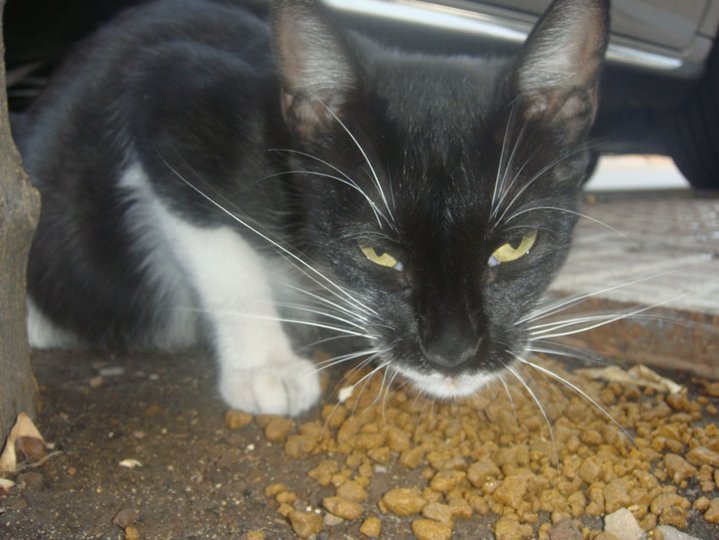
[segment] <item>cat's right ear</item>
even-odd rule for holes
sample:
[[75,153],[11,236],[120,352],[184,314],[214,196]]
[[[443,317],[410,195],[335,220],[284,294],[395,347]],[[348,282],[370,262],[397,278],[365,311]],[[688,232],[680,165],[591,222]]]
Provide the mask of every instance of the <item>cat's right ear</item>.
[[358,70],[356,61],[349,51],[347,44],[317,2],[312,0],[277,0],[272,3],[271,15],[274,53],[280,71],[282,86],[282,110],[289,127],[301,137],[310,138],[327,128],[342,116],[344,109],[358,85]]
[[587,131],[596,114],[599,77],[608,41],[609,27],[609,0],[554,0],[532,31],[519,55],[514,74],[514,86],[521,102],[525,119],[540,121],[561,131],[569,142],[575,142]]

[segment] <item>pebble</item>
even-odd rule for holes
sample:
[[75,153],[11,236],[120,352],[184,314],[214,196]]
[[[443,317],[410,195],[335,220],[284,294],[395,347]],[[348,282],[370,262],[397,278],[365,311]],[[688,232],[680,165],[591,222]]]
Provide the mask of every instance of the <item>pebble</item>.
[[266,537],[264,532],[260,530],[251,530],[253,531],[248,531],[246,535],[245,540],[265,540]]
[[646,537],[633,514],[627,508],[621,508],[612,513],[605,516],[604,521],[604,531],[614,535],[620,540],[644,540]]
[[571,519],[566,519],[556,523],[549,528],[547,532],[550,540],[582,540],[582,535]]
[[139,511],[135,509],[131,508],[126,508],[117,512],[113,518],[112,521],[113,524],[123,529],[132,526],[138,519],[140,515]]
[[657,527],[657,531],[663,536],[656,538],[663,538],[663,540],[700,540],[700,539],[685,533],[671,526],[667,525],[662,525]]

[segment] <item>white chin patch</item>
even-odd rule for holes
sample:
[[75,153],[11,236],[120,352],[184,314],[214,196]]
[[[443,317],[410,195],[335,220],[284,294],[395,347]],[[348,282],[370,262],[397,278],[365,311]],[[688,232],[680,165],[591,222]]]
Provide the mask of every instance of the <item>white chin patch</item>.
[[456,398],[468,396],[473,394],[497,378],[498,373],[486,373],[464,374],[449,376],[438,372],[426,373],[421,373],[412,369],[395,367],[394,369],[398,371],[413,383],[416,388],[425,393],[432,396],[442,398]]

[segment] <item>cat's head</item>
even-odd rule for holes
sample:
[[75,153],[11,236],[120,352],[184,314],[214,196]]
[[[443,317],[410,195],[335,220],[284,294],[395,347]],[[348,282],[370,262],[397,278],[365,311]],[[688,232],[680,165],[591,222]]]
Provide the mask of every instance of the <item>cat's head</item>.
[[584,139],[596,113],[598,79],[608,38],[608,2],[604,0],[556,0],[539,21],[522,49],[512,58],[430,56],[386,50],[362,38],[341,33],[316,4],[308,0],[284,0],[273,5],[273,40],[282,82],[281,106],[297,148],[289,160],[295,176],[305,214],[304,242],[313,263],[333,284],[318,278],[337,315],[346,320],[347,328],[368,336],[382,363],[410,378],[420,389],[437,396],[461,396],[475,391],[523,353],[527,342],[527,318],[567,255],[576,218],[576,201],[590,159]]

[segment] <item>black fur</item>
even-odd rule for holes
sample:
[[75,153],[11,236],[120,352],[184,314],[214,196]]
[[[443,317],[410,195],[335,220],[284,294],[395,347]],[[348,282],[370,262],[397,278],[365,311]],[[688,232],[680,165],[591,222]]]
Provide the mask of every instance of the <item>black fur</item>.
[[[559,0],[517,58],[435,57],[384,49],[358,35],[341,33],[322,10],[309,0],[279,1],[273,5],[273,37],[264,22],[229,3],[195,0],[163,0],[128,12],[83,44],[58,75],[46,95],[32,108],[17,137],[28,171],[44,197],[42,217],[31,255],[29,282],[32,298],[50,318],[96,345],[131,346],[153,341],[147,336],[170,315],[141,263],[145,258],[123,220],[133,203],[115,182],[131,161],[140,161],[160,197],[186,220],[208,228],[229,223],[264,253],[273,248],[201,197],[180,176],[326,273],[378,312],[384,325],[373,326],[395,367],[448,374],[494,372],[513,360],[507,350],[520,353],[526,338],[524,325],[515,325],[537,302],[568,253],[577,199],[589,156],[581,144],[594,115],[599,62],[587,71],[588,61],[602,57],[606,43],[607,3],[599,0]],[[275,149],[292,149],[317,156],[349,175],[388,214],[365,159],[337,119],[344,123],[368,154],[395,217],[380,230],[373,210],[357,189],[306,173],[270,176],[288,171],[338,172],[319,161]],[[535,77],[536,61],[557,53],[551,46],[566,31],[589,25],[595,38],[588,55],[566,61],[571,76]],[[494,250],[530,229],[540,233],[530,254],[510,264],[487,265]],[[405,266],[402,272],[369,263],[359,249],[366,244],[389,250]],[[506,170],[507,182],[517,175],[503,202],[517,198],[501,223],[502,207],[492,216],[497,180]]]

